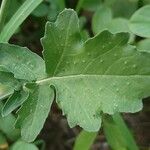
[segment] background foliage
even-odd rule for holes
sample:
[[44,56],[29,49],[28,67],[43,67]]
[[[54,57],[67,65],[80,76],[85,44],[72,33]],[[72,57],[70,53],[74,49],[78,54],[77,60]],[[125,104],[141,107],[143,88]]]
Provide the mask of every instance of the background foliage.
[[[98,149],[128,150],[149,149],[150,140],[149,133],[149,98],[144,100],[144,108],[142,109],[142,98],[147,98],[150,94],[150,56],[149,52],[150,48],[150,0],[91,0],[43,0],[3,0],[1,5],[0,22],[0,97],[1,100],[0,107],[1,111],[0,122],[0,149],[25,150],[50,149],[73,149],[77,150]],[[119,114],[116,112],[136,112],[143,109],[135,115],[127,114]],[[64,11],[64,8],[74,8],[76,12],[70,9]],[[86,132],[89,131],[97,131],[101,127],[100,133],[94,132]],[[63,112],[67,117],[67,121],[61,114]],[[43,53],[45,64],[41,57],[43,48]],[[74,128],[70,129],[67,123]],[[73,94],[78,92],[78,96]],[[125,125],[124,119],[128,123]],[[75,125],[79,125],[80,127],[74,127]],[[86,130],[81,131],[81,127]],[[7,41],[12,44],[6,44]]]

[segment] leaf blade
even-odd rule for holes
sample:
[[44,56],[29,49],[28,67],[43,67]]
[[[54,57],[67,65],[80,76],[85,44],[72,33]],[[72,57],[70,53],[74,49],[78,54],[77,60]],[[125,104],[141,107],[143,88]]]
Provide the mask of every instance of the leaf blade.
[[[78,125],[82,127],[88,131],[95,131],[99,130],[101,123],[101,117],[102,113],[113,114],[116,112],[134,112],[139,111],[142,107],[142,103],[141,99],[150,95],[150,58],[150,54],[145,52],[141,52],[137,51],[135,47],[128,44],[129,35],[125,33],[112,34],[107,31],[103,31],[103,32],[88,40],[83,43],[83,42],[79,35],[78,22],[77,16],[75,12],[68,10],[64,10],[59,17],[58,15],[57,21],[53,25],[56,27],[47,26],[46,30],[45,37],[42,42],[44,47],[44,53],[48,56],[44,58],[47,62],[47,66],[53,65],[53,70],[47,67],[47,72],[50,72],[49,78],[36,82],[39,84],[49,84],[54,86],[56,90],[56,98],[57,102],[62,109],[64,114],[66,114],[68,119],[69,124],[71,127]],[[71,31],[71,38],[73,38],[73,42],[68,40],[70,43],[69,49],[65,47],[59,47],[59,50],[65,52],[64,56],[59,55],[57,50],[54,45],[54,39],[49,35],[55,35],[56,40],[59,36],[67,35],[66,31],[61,35],[61,32],[57,32],[61,26],[56,23],[66,20],[66,26],[68,25],[68,21],[71,18],[68,18],[68,14],[74,15],[74,23],[76,29],[73,35]],[[65,42],[61,37],[58,42],[64,44]],[[55,57],[52,55],[55,51],[59,57]],[[54,63],[51,57],[54,57],[58,63]]]
[[142,37],[146,37],[149,38],[150,36],[150,28],[149,30],[150,22],[149,16],[150,12],[150,5],[147,5],[143,7],[136,11],[132,16],[130,20],[130,22],[129,27],[132,32],[137,35]]
[[4,99],[8,97],[12,94],[13,94],[14,90],[17,90],[20,86],[19,80],[18,82],[15,78],[14,78],[12,74],[5,72],[0,72],[0,100]]
[[18,113],[18,117],[17,121],[16,126],[17,127],[21,128],[21,135],[22,139],[28,142],[32,142],[37,136],[42,128],[50,110],[51,105],[53,101],[54,95],[53,91],[49,86],[49,85],[38,86],[33,84],[34,85],[29,85],[32,91],[32,93],[30,93],[29,97],[25,102],[21,108]]
[[24,103],[27,99],[29,95],[29,92],[23,91],[15,91],[11,97],[9,98],[8,99],[5,104],[2,110],[2,115],[3,117],[8,115],[9,114],[18,107]]
[[2,31],[0,35],[0,42],[8,42],[8,41],[15,32],[20,25],[27,17],[42,1],[43,0],[26,0],[13,16],[10,20],[5,26]]
[[39,78],[41,78],[45,76],[45,70],[44,61],[39,56],[34,53],[30,51],[26,48],[18,46],[5,43],[1,43],[0,46],[0,66],[4,67],[5,68],[10,72],[14,74],[14,77],[18,79],[22,79],[30,81],[35,80]]
[[31,143],[27,143],[23,141],[19,140],[12,145],[14,146],[11,146],[10,150],[21,150],[19,149],[24,150],[38,150],[38,148],[36,147],[37,146]]

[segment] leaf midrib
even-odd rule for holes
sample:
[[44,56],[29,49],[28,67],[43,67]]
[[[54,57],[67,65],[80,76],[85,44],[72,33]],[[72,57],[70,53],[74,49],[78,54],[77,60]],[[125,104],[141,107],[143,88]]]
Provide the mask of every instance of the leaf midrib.
[[90,78],[92,77],[93,79],[96,78],[113,78],[111,77],[116,78],[141,78],[139,77],[144,78],[150,78],[150,75],[97,75],[91,74],[83,75],[85,74],[82,74],[78,75],[72,75],[66,76],[54,77],[46,78],[41,80],[37,80],[36,83],[36,84],[40,85],[52,83],[50,82],[54,81],[58,81],[56,80],[60,81],[59,80],[77,78],[87,78],[91,77]]

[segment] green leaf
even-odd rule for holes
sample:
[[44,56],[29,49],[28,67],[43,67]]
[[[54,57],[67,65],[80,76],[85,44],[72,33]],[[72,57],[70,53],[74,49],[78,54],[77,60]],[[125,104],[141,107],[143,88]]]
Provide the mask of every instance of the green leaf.
[[57,102],[67,116],[69,124],[72,127],[76,125],[79,125],[88,131],[95,131],[99,130],[101,123],[101,113],[113,114],[116,112],[135,112],[142,109],[142,103],[141,99],[150,95],[150,54],[137,51],[134,47],[127,44],[128,38],[128,34],[122,33],[114,35],[106,31],[105,31],[83,43],[80,37],[79,30],[79,24],[77,15],[74,11],[69,9],[70,10],[64,10],[58,17],[55,23],[47,23],[46,28],[46,32],[42,42],[45,51],[43,52],[46,64],[46,70],[50,77],[37,82],[37,84],[49,84],[54,86],[56,90],[56,96]]
[[63,0],[54,0],[56,1],[52,0],[47,0],[50,4],[50,6],[48,16],[48,20],[53,21],[55,21],[57,16],[59,13],[60,12],[65,8],[65,1]]
[[18,81],[14,78],[12,74],[5,72],[0,72],[0,100],[3,99],[4,99],[12,94],[13,94],[14,90],[17,90],[18,89],[20,85],[19,81]]
[[[63,54],[64,55],[66,54],[63,52],[67,52],[71,49],[69,48],[73,49],[71,52],[72,56],[74,54],[81,44],[82,43],[81,40],[79,32],[79,25],[77,17],[77,15],[74,15],[74,11],[72,10],[66,10],[59,14],[59,15],[57,20],[55,24],[53,23],[48,22],[46,25],[46,33],[45,37],[42,41],[43,45],[44,45],[44,49],[46,49],[46,51],[44,51],[43,54],[45,58],[46,68],[47,73],[52,76],[55,75],[60,68],[59,63],[60,65],[60,60]],[[53,51],[49,50],[48,52],[47,50],[48,48],[53,49],[55,50]],[[74,28],[71,27],[74,26]],[[76,22],[77,20],[77,24]],[[51,66],[50,64],[51,62]],[[50,40],[51,39],[53,40]]]
[[0,132],[0,149],[4,150],[2,149],[8,149],[8,144],[5,136]]
[[13,73],[15,78],[20,79],[24,79],[29,81],[34,80],[41,78],[43,78],[45,75],[45,69],[44,62],[41,57],[40,57],[34,53],[30,51],[26,48],[14,45],[8,44],[2,44],[1,42],[0,47],[0,69],[1,67],[1,66],[5,68],[10,72]]
[[26,0],[16,12],[11,18],[9,22],[7,23],[0,34],[0,42],[8,42],[8,41],[18,28],[22,23],[30,14],[43,0]]
[[144,5],[150,4],[150,1],[148,0],[143,0]]
[[[20,130],[14,128],[14,125],[16,121],[16,118],[11,114],[10,114],[6,117],[2,117],[0,113],[0,115],[0,129],[7,137],[9,139],[12,141],[13,141],[17,140],[20,136]],[[1,102],[0,105],[0,111],[1,113],[2,107],[3,109],[3,105]]]
[[106,5],[104,5],[100,7],[95,13],[92,20],[92,27],[94,33],[96,33],[94,34],[99,33],[109,28],[107,28],[107,27],[110,22],[111,22],[112,18],[112,13],[110,8],[105,6]]
[[15,91],[11,97],[7,100],[2,110],[2,114],[3,116],[7,116],[9,114],[18,107],[22,105],[25,101],[25,99],[26,101],[29,95],[30,94],[26,91],[22,91],[24,90],[20,91]]
[[54,98],[54,94],[53,90],[49,87],[49,85],[38,86],[34,84],[32,85],[28,84],[26,85],[31,91],[31,92],[28,99],[26,100],[21,108],[18,113],[18,118],[16,126],[21,128],[21,135],[22,139],[28,142],[34,141],[37,136],[41,130],[47,117],[50,110],[51,105]]
[[107,27],[110,32],[115,34],[116,33],[126,32],[130,33],[130,31],[128,25],[128,20],[123,18],[114,18],[116,19],[112,19],[112,20],[108,25]]
[[38,149],[35,145],[31,143],[27,143],[23,141],[20,140],[15,143],[13,145],[10,149],[11,150],[38,150]]
[[137,43],[137,48],[141,51],[143,51],[150,52],[150,39],[143,39],[145,40],[141,40],[141,41]]
[[131,31],[135,34],[142,37],[149,37],[150,39],[150,16],[149,18],[150,12],[150,5],[147,5],[137,10],[132,16],[130,20],[130,24],[129,25]]
[[47,15],[49,11],[49,8],[47,4],[43,3],[42,3],[31,13],[35,16],[38,17],[42,17]]
[[105,0],[105,1],[104,3],[110,6],[111,6],[111,8],[113,12],[114,17],[117,17],[130,18],[133,13],[138,9],[138,1],[140,0]]
[[81,130],[81,132],[77,138],[75,142],[75,146],[74,146],[73,150],[89,150],[95,139],[97,135],[97,132],[90,132],[90,133],[83,130],[82,132]]
[[97,10],[102,3],[102,0],[91,0],[93,1],[89,0],[80,0],[81,2],[80,1],[76,9],[78,11],[82,8],[89,11],[93,11]]
[[0,15],[0,32],[1,32],[5,23],[8,13],[8,11],[7,11],[9,8],[10,4],[10,0],[2,0],[1,2]]
[[104,116],[103,119],[103,124],[105,135],[109,144],[113,150],[138,150],[138,148],[132,136],[132,135],[128,129],[124,121],[119,114],[116,114],[111,117],[112,116]]
[[92,29],[95,34],[97,34],[107,29],[108,30],[112,33],[114,33],[114,34],[116,33],[127,32],[131,33],[130,32],[128,25],[128,20],[123,18],[114,18],[113,20],[112,15],[112,13],[110,8],[104,5],[100,7],[95,13],[92,20]]

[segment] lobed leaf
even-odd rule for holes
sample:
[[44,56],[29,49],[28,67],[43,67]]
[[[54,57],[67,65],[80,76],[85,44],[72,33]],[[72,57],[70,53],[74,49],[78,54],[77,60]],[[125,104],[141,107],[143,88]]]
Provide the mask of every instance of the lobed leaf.
[[72,10],[68,9],[63,11],[58,17],[55,23],[47,23],[45,35],[42,41],[44,49],[44,56],[46,64],[46,70],[49,75],[49,78],[36,82],[39,84],[49,84],[54,86],[56,90],[56,96],[57,102],[67,116],[69,124],[72,127],[76,125],[79,125],[88,131],[95,131],[99,130],[101,123],[101,113],[113,114],[116,112],[135,112],[142,109],[142,103],[141,99],[150,95],[150,54],[145,52],[139,52],[134,47],[127,44],[129,35],[125,33],[112,34],[107,31],[105,31],[90,39],[85,42],[83,42],[80,36],[79,26],[77,14]]

